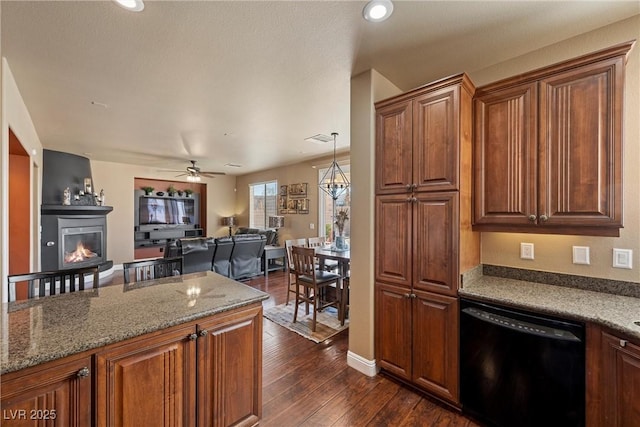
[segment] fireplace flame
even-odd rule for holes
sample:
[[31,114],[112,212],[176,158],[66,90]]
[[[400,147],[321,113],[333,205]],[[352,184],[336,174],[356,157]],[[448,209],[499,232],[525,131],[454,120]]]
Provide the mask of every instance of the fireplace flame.
[[85,248],[82,242],[78,242],[77,246],[75,251],[67,253],[65,253],[64,262],[67,263],[76,263],[84,261],[88,259],[93,258],[98,256],[98,254],[92,251],[88,248]]

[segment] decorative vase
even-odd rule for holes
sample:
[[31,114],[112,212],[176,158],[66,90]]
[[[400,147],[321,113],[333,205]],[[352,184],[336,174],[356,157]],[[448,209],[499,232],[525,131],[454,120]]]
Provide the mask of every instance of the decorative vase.
[[335,245],[337,250],[345,250],[347,249],[346,245],[346,241],[345,237],[341,236],[336,236]]

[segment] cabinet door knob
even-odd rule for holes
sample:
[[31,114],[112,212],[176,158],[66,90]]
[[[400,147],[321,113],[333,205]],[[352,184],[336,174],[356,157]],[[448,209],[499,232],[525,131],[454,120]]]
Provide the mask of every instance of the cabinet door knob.
[[411,293],[410,296],[411,299],[413,299],[417,298],[417,295],[413,293]]
[[191,333],[193,334],[190,334],[188,338],[193,341],[197,339],[198,337],[199,336],[195,333]]
[[412,197],[411,200],[411,202],[415,203],[419,200],[415,197]]
[[536,215],[531,214],[531,215],[528,216],[528,220],[531,222],[535,222],[537,218]]
[[411,298],[411,294],[410,293],[406,293],[402,296],[405,298]]
[[419,186],[415,183],[413,183],[412,185],[411,183],[411,188],[414,189],[415,189]]
[[540,220],[543,222],[544,222],[548,221],[549,217],[548,219],[548,216],[547,216],[543,214],[543,215],[540,216]]
[[199,332],[199,336],[203,337],[207,335],[208,333],[208,331],[203,329],[204,330],[200,330]]
[[406,184],[406,186],[405,186],[407,190],[407,191],[411,191],[413,187],[413,184]]
[[627,340],[621,339],[620,339],[619,343],[621,347],[626,347],[626,346],[628,342]]
[[405,200],[409,203],[411,203],[413,200],[413,198],[411,197],[409,197]]
[[77,372],[77,377],[81,379],[89,377],[90,373],[90,371],[88,367],[84,367]]

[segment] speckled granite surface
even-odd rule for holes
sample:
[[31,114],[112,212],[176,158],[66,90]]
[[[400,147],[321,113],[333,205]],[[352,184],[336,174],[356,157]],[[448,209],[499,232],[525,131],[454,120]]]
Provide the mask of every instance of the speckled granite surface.
[[25,302],[2,304],[0,327],[2,335],[0,373],[10,372],[116,342],[264,300],[268,298],[267,294],[212,272],[205,272],[128,285],[114,285],[86,291],[54,296]]
[[502,304],[567,318],[599,323],[632,337],[640,339],[640,326],[633,322],[640,322],[640,298],[582,289],[577,287],[561,286],[516,279],[479,274],[475,270],[465,274],[462,287],[459,291],[460,296]]

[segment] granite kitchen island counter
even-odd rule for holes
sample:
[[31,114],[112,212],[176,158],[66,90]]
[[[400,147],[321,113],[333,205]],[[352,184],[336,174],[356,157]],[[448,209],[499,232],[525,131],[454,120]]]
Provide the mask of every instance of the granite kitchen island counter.
[[20,302],[2,304],[2,316],[0,326],[2,333],[1,374],[8,373],[131,338],[262,301],[268,298],[267,294],[213,272],[204,272],[138,283],[106,286],[95,289]]
[[603,325],[635,338],[640,338],[640,325],[634,322],[640,322],[640,298],[625,296],[570,287],[546,284],[493,276],[481,275],[465,282],[459,292],[460,296],[482,301],[497,303],[561,317],[596,323]]

